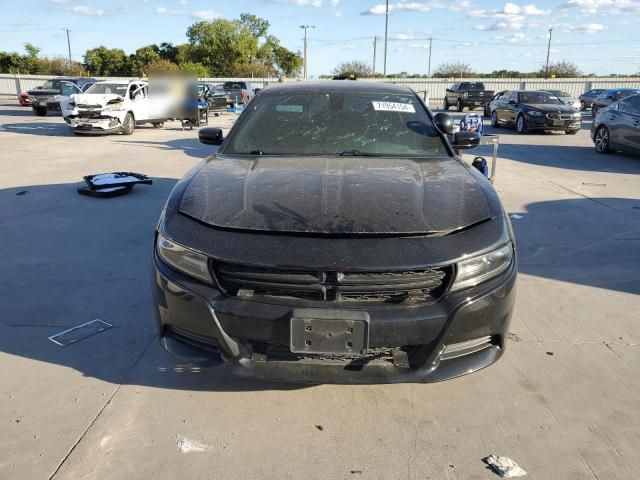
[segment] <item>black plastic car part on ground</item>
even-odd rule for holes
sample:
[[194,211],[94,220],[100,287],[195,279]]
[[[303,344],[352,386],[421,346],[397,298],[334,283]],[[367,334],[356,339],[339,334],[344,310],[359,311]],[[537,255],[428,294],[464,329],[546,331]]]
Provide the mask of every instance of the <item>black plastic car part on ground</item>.
[[190,171],[173,189],[158,224],[154,253],[153,288],[159,338],[166,349],[190,361],[213,366],[237,375],[312,383],[357,383],[435,381],[466,374],[490,365],[503,354],[515,298],[516,250],[509,220],[491,183],[476,169],[454,156],[454,150],[478,144],[480,135],[470,132],[452,133],[453,119],[442,112],[434,117],[414,92],[405,87],[365,82],[312,82],[267,87],[250,103],[224,141],[220,129],[201,129],[200,138],[207,143],[222,144],[218,152]]
[[600,110],[595,117],[592,123],[591,131],[591,135],[595,148],[598,153],[610,153],[616,150],[623,150],[631,153],[640,154],[640,94],[627,97]]
[[582,115],[577,109],[563,103],[550,93],[543,91],[507,91],[491,102],[491,123],[493,127],[508,126],[514,126],[517,132],[522,134],[532,131],[563,131],[569,134],[575,134],[580,130],[582,123]]

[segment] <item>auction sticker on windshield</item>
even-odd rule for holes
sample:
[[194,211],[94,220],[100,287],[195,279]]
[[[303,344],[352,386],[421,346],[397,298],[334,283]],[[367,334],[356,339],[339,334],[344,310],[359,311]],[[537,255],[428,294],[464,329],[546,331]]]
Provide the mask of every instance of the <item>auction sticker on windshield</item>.
[[402,112],[415,113],[415,109],[412,104],[398,103],[394,102],[374,101],[373,100],[372,104],[375,111],[395,111]]

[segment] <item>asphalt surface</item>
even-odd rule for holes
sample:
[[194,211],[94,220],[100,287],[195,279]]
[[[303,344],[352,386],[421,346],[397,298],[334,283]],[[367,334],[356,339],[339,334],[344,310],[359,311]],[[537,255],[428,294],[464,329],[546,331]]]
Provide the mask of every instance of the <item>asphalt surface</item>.
[[[520,254],[518,298],[506,354],[497,364],[477,373],[443,383],[366,386],[300,386],[235,379],[185,365],[163,352],[154,337],[149,269],[154,226],[167,195],[177,179],[212,149],[198,143],[196,131],[182,130],[177,123],[167,123],[164,129],[141,127],[131,136],[73,137],[59,116],[34,117],[29,108],[6,104],[0,107],[0,471],[1,479],[397,479],[498,479],[480,460],[490,454],[510,456],[534,479],[638,479],[640,470],[640,157],[595,154],[588,132],[590,117],[585,116],[585,129],[575,136],[539,134],[522,136],[500,128],[501,147],[495,184],[514,223]],[[137,186],[131,195],[106,200],[79,196],[75,188],[86,174],[125,170],[152,175],[153,186]],[[98,317],[115,327],[63,348],[49,341],[48,336]],[[211,119],[211,125],[229,127],[233,114]]]

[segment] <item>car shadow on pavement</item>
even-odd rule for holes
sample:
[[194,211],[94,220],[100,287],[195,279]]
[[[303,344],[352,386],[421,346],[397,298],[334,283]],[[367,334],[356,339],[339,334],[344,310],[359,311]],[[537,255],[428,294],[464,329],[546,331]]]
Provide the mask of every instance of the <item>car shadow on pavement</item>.
[[[155,227],[162,208],[176,180],[168,178],[154,178],[153,186],[137,185],[131,194],[116,198],[102,199],[81,196],[76,191],[77,184],[63,184],[15,187],[0,190],[0,234],[3,240],[0,255],[0,306],[0,353],[74,369],[85,376],[116,384],[131,384],[167,389],[220,391],[290,390],[309,386],[228,377],[223,370],[202,368],[176,359],[161,348],[155,334],[154,309],[151,293],[151,259]],[[582,198],[530,204],[512,220],[519,248],[519,268],[522,273],[559,281],[631,293],[640,294],[640,200],[617,198]],[[113,327],[65,347],[54,344],[47,337],[97,318],[109,323]]]
[[[16,109],[7,110],[3,109],[1,114],[4,116],[28,116],[35,117],[35,115],[31,107],[32,106],[17,107],[16,105]],[[59,116],[59,112],[55,115]]]
[[42,136],[63,136],[68,137],[73,135],[69,127],[63,122],[57,122],[56,123],[43,121],[29,123],[25,122],[17,123],[8,123],[0,124],[0,134],[4,132],[18,133],[18,134]]
[[173,150],[180,151],[192,157],[199,158],[204,158],[216,152],[218,147],[202,144],[196,136],[195,138],[175,139],[176,140],[162,141],[134,140],[122,139],[118,142],[125,143],[128,145],[140,147],[153,148],[164,150]]
[[[86,376],[117,384],[133,384],[173,389],[220,391],[287,390],[307,387],[300,385],[233,378],[218,369],[202,369],[179,360],[162,349],[155,334],[155,319],[151,293],[151,260],[155,227],[166,199],[177,180],[168,178],[153,178],[153,185],[137,185],[129,195],[112,198],[95,198],[79,195],[75,190],[81,183],[31,186],[0,189],[0,234],[2,238],[0,257],[0,306],[0,352],[73,369]],[[55,344],[47,337],[97,318],[114,326],[64,348]]]

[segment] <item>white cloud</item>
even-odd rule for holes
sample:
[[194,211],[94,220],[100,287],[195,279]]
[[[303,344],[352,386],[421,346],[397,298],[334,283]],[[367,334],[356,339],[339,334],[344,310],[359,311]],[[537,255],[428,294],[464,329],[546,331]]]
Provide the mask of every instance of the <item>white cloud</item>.
[[568,26],[568,30],[572,32],[582,32],[591,34],[599,32],[605,29],[604,25],[596,23],[587,23],[589,24],[577,25]]
[[66,4],[70,2],[72,0],[49,0],[52,2],[50,3],[59,4]]
[[161,7],[156,7],[155,12],[158,14],[163,15],[180,16],[185,15],[185,12],[181,10],[171,10],[165,7],[159,6]]
[[188,2],[186,1],[188,0],[179,0],[179,4],[183,6],[186,6]]
[[615,13],[640,11],[640,2],[633,0],[568,0],[568,2],[560,6],[561,9],[569,9],[576,8],[580,10],[582,14],[591,15],[597,13],[599,9],[606,9],[608,13]]
[[334,16],[338,18],[341,18],[343,14],[342,10],[337,10],[334,12]]
[[526,28],[534,28],[539,25],[535,22],[528,19],[532,17],[544,16],[550,14],[551,10],[543,10],[532,4],[521,6],[514,3],[507,2],[502,9],[488,11],[481,9],[470,10],[466,13],[468,18],[477,18],[494,20],[493,24],[485,25],[476,25],[473,30],[482,31],[519,30]]
[[322,0],[275,0],[279,3],[287,3],[299,6],[306,6],[321,7],[322,5]]
[[[429,11],[433,8],[443,8],[443,4],[436,2],[401,2],[397,3],[389,3],[389,13],[398,12],[425,12]],[[361,13],[364,15],[385,15],[386,9],[386,4],[378,4]]]
[[503,36],[497,36],[493,37],[493,40],[502,41],[506,43],[513,44],[519,43],[525,41],[529,41],[530,39],[524,34],[519,32],[505,37]]
[[333,7],[337,7],[340,3],[341,0],[331,0],[331,4]]
[[222,18],[222,15],[212,10],[200,10],[192,13],[191,16],[195,18],[196,19],[206,21],[211,21],[217,19]]
[[71,12],[83,15],[90,16],[96,16],[100,17],[105,15],[105,11],[102,9],[95,9],[90,7],[84,6],[76,6],[70,9]]

